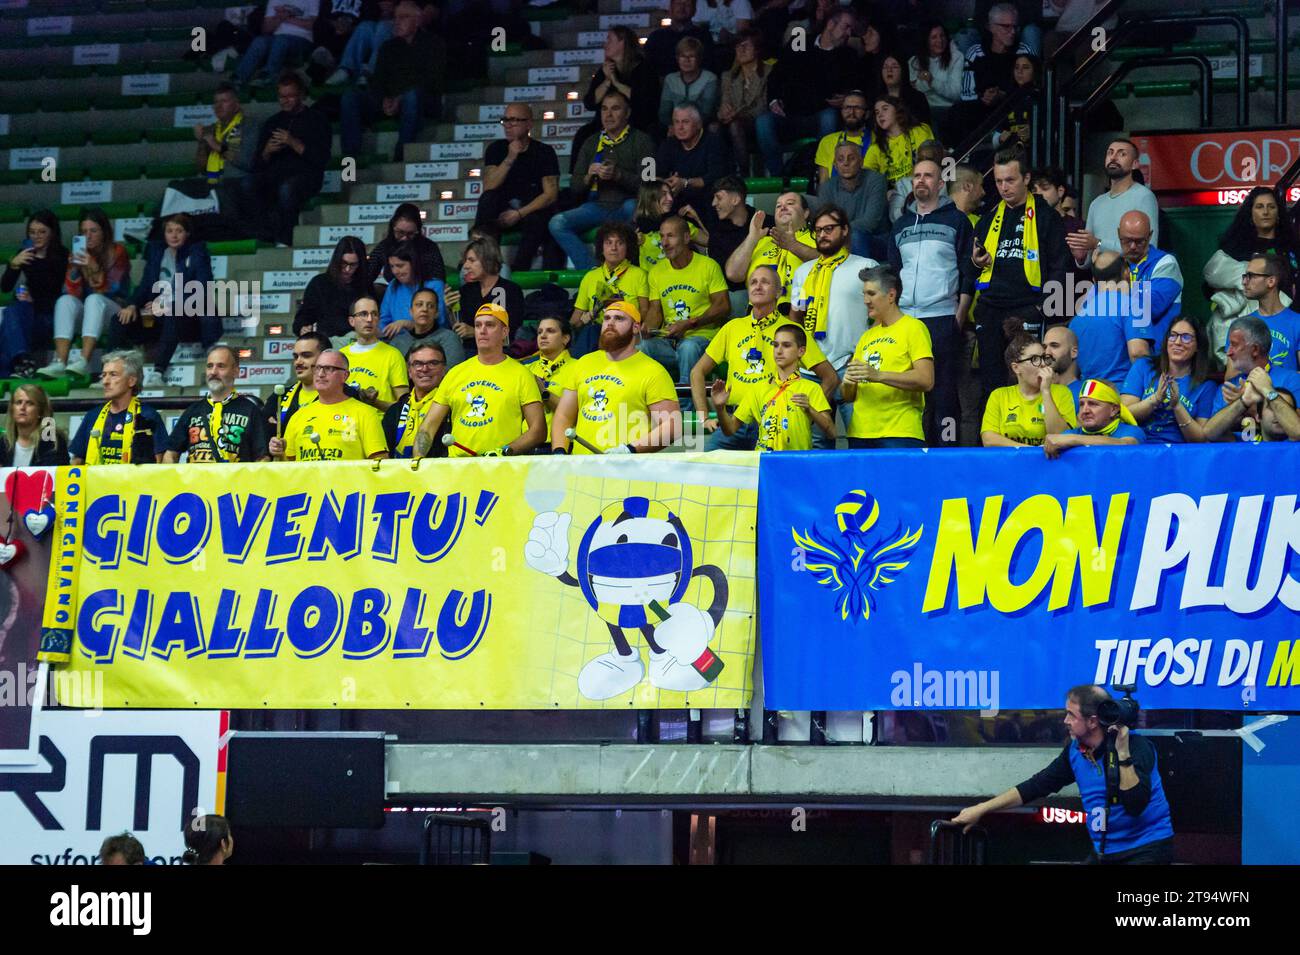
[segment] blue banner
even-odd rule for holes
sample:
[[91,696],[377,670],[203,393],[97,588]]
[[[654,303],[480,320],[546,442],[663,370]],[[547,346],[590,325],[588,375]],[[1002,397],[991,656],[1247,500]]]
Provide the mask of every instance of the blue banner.
[[760,464],[760,610],[766,707],[780,709],[1059,709],[1069,687],[1080,683],[1135,684],[1142,707],[1268,711],[1300,709],[1300,450],[1294,445],[1225,444],[1074,449],[1052,462],[1036,449],[765,453]]

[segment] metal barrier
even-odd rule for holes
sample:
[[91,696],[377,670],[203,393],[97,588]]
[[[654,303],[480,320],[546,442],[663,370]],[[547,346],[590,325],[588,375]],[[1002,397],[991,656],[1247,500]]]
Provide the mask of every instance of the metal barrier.
[[972,826],[967,833],[963,831],[966,827],[944,820],[935,820],[931,825],[929,865],[987,865],[987,831],[981,826]]
[[429,813],[423,821],[419,858],[419,865],[460,865],[489,864],[491,848],[491,825],[486,819],[475,819],[435,813]]

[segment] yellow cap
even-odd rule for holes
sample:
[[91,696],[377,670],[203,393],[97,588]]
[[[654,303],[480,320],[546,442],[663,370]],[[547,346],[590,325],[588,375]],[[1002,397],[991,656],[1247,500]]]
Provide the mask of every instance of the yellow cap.
[[613,311],[620,312],[627,315],[635,322],[641,322],[641,315],[638,307],[634,302],[624,299],[615,299],[604,306],[604,311]]
[[1111,385],[1101,379],[1088,379],[1082,385],[1079,392],[1080,399],[1087,398],[1120,406],[1120,420],[1127,424],[1136,426],[1137,422],[1128,407],[1123,404],[1118,393]]
[[487,316],[495,319],[508,328],[509,326],[509,318],[508,313],[505,308],[495,303],[489,302],[481,305],[477,310],[474,317]]

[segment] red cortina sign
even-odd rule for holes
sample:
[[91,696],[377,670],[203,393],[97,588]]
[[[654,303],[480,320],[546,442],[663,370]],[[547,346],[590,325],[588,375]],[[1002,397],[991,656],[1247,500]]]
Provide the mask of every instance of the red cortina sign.
[[1287,130],[1134,135],[1133,139],[1139,150],[1143,171],[1149,187],[1158,192],[1242,189],[1275,183],[1300,153],[1300,130]]

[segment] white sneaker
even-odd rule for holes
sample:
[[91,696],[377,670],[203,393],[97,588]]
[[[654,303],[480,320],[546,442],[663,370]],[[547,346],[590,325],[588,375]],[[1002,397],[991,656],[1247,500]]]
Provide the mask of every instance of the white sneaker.
[[48,364],[37,370],[36,374],[41,377],[52,378],[62,377],[67,371],[67,364],[62,360],[55,358]]
[[76,352],[69,357],[66,366],[67,373],[75,375],[84,376],[88,375],[87,361],[84,355],[80,352]]
[[346,83],[351,79],[351,75],[347,69],[340,67],[331,74],[326,80],[324,85],[328,86],[339,85]]
[[583,667],[578,677],[578,690],[583,697],[592,700],[606,700],[622,694],[636,686],[644,678],[645,670],[639,653],[635,650],[625,657],[614,651],[604,653],[590,661]]
[[228,47],[215,53],[212,58],[211,63],[212,69],[214,73],[221,73],[225,72],[231,59],[237,57],[237,51],[232,47]]
[[656,654],[652,652],[650,656],[650,682],[656,687],[660,689],[688,692],[705,689],[709,684],[708,680],[690,665],[681,663],[672,653]]

